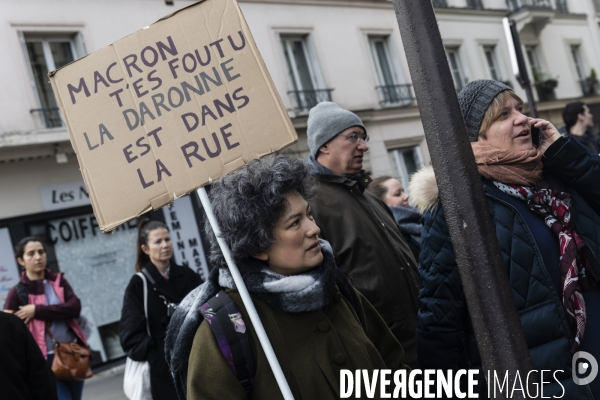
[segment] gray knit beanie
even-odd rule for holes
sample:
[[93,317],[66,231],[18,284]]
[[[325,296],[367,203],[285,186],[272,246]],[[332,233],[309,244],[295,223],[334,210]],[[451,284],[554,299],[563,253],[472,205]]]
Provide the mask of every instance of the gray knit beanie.
[[350,111],[341,108],[338,104],[331,102],[321,102],[310,110],[307,125],[307,131],[308,143],[311,155],[316,158],[320,147],[321,147],[335,136],[347,129],[354,126],[359,126],[364,129],[366,134],[366,129],[358,116]]
[[485,114],[489,106],[497,95],[503,91],[508,90],[512,91],[512,88],[499,81],[486,79],[482,79],[469,82],[458,95],[458,99],[466,127],[470,142],[474,142],[478,140],[479,130]]

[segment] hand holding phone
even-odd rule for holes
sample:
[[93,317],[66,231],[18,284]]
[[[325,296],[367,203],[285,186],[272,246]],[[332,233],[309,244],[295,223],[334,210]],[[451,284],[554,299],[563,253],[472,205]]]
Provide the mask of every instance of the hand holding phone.
[[547,148],[559,138],[562,136],[560,134],[553,124],[546,120],[541,119],[537,118],[529,118],[529,122],[531,127],[532,143],[536,146],[536,139],[538,148],[543,154]]

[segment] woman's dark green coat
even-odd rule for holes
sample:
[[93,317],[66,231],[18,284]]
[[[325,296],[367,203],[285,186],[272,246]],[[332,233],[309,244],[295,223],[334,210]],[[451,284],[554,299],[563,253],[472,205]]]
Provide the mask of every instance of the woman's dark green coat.
[[[285,312],[269,305],[253,296],[254,303],[295,399],[316,399],[323,400],[340,398],[340,369],[366,369],[370,371],[387,368],[393,370],[406,368],[402,362],[404,354],[402,348],[383,320],[367,300],[357,292],[358,304],[355,310],[345,297],[336,289],[327,306],[317,311],[294,313]],[[203,321],[195,336],[189,360],[187,396],[189,400],[228,399],[247,399],[245,391],[225,360],[207,322]],[[252,350],[256,363],[256,375],[253,385],[252,400],[275,400],[283,398],[238,292],[227,290],[241,313],[250,333]]]

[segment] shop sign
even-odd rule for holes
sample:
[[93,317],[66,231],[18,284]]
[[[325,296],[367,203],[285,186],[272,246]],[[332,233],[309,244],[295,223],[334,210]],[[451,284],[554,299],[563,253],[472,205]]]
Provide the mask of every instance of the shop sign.
[[14,255],[12,243],[8,228],[0,228],[0,305],[4,305],[8,291],[18,283],[19,279],[19,270]]
[[76,182],[66,183],[49,186],[41,187],[40,192],[42,203],[43,211],[49,211],[69,208],[88,205],[90,204],[89,194],[83,181]]
[[177,200],[168,207],[163,208],[163,211],[166,223],[170,230],[173,247],[173,254],[178,265],[187,266],[199,274],[204,282],[208,276],[208,269],[197,222],[194,213],[191,198],[187,196]]
[[297,141],[297,135],[253,39],[249,28],[235,0],[204,0],[189,6],[102,49],[48,74],[71,139],[100,229],[106,232],[152,209],[158,209],[223,175],[241,168],[251,159],[275,152]]

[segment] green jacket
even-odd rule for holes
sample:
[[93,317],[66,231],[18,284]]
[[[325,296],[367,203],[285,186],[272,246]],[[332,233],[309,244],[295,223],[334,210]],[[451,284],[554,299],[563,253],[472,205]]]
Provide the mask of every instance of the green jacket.
[[[376,311],[366,299],[357,292],[358,303],[356,311],[336,287],[329,304],[322,310],[297,313],[288,313],[270,306],[253,296],[254,303],[295,399],[340,399],[340,369],[366,369],[370,371],[385,368],[393,370],[408,368],[402,363],[404,353],[399,343]],[[187,399],[192,400],[247,399],[246,392],[228,365],[207,322],[203,321],[196,334],[189,360]],[[252,391],[252,398],[274,400],[283,398],[238,292],[226,290],[240,311],[250,333],[252,350],[256,363],[256,374]],[[377,389],[376,396],[380,393]]]
[[390,209],[381,200],[365,189],[372,180],[365,175],[358,181],[334,175],[318,174],[319,185],[315,195],[310,201],[314,218],[321,231],[320,237],[328,241],[332,246],[336,263],[340,269],[350,276],[353,286],[366,297],[383,318],[406,352],[405,363],[412,368],[417,368],[415,332],[417,327],[418,299],[418,279],[417,264],[410,249],[398,229]]

